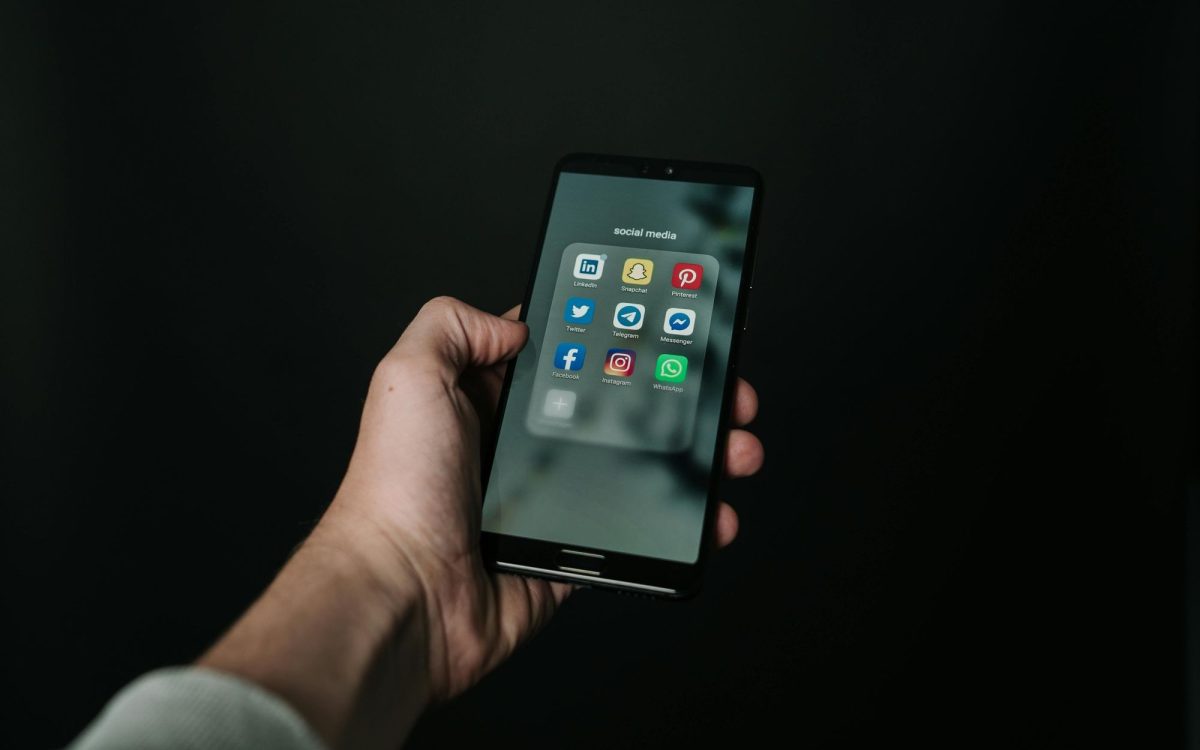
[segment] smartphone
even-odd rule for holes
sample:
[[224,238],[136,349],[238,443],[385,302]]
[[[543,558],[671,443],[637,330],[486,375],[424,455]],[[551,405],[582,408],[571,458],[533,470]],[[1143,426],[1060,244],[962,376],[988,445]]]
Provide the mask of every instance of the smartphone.
[[751,287],[756,227],[762,196],[762,179],[755,170],[742,166],[572,153],[556,166],[532,272],[520,315],[529,327],[529,341],[507,370],[490,451],[485,452],[481,545],[485,563],[500,571],[677,599],[695,594],[710,547],[736,375],[737,353]]

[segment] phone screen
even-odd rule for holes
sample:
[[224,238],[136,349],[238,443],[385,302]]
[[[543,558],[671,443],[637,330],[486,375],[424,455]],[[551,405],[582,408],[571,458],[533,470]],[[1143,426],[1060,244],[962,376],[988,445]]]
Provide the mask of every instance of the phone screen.
[[553,195],[526,316],[531,338],[515,362],[484,501],[483,530],[499,534],[687,563],[698,559],[718,430],[754,199],[754,187],[562,171]]

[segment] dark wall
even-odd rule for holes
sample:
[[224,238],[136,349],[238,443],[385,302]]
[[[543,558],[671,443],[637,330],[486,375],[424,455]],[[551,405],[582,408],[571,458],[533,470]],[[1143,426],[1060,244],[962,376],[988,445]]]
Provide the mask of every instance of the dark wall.
[[521,297],[552,165],[563,152],[582,150],[748,163],[767,179],[757,286],[742,368],[761,393],[766,470],[725,490],[742,516],[742,537],[716,562],[701,598],[678,605],[586,592],[572,599],[546,633],[477,689],[422,720],[413,747],[453,747],[483,741],[539,747],[685,746],[781,733],[803,747],[924,746],[1178,746],[1183,724],[1182,505],[1196,419],[1193,358],[1196,224],[1196,10],[1194,6],[955,3],[793,4],[785,17],[751,4],[342,4],[291,2],[117,9],[108,4],[4,9],[0,189],[5,607],[9,632],[3,732],[38,747],[68,741],[121,685],[146,669],[194,659],[259,592],[330,499],[345,467],[370,371],[426,297],[447,292],[497,312]]

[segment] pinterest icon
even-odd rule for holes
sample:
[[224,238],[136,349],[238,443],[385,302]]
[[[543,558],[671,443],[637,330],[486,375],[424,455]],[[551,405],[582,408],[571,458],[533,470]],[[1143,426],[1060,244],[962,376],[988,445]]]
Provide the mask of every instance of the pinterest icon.
[[683,289],[700,289],[703,277],[703,266],[699,264],[685,263],[677,263],[674,267],[671,279],[672,286]]

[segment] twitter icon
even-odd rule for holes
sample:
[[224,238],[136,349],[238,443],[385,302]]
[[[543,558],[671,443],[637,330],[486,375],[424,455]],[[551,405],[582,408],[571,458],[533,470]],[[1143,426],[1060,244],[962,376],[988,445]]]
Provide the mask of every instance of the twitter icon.
[[585,325],[591,323],[594,316],[595,304],[593,300],[579,297],[572,297],[567,300],[564,312],[564,321],[568,323],[572,323],[580,325]]

